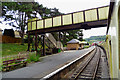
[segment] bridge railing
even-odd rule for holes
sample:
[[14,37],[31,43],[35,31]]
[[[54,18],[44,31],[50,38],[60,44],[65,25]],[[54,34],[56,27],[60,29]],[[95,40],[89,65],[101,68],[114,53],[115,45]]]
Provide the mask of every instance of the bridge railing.
[[81,23],[95,21],[104,20],[108,19],[109,6],[105,6],[103,7],[95,8],[87,10],[76,12],[67,14],[54,17],[45,19],[36,19],[28,20],[28,31],[30,31],[35,30],[48,28],[55,27],[68,25]]
[[48,38],[51,43],[52,45],[53,43],[54,47],[59,48],[63,50],[63,45],[60,41],[56,41],[52,34],[50,33],[48,33],[46,34],[47,40]]

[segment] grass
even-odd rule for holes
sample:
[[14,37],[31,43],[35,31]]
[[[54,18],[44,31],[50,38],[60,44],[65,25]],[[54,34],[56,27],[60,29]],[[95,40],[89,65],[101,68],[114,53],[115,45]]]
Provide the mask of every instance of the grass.
[[27,49],[27,44],[21,45],[17,43],[3,43],[2,46],[2,56],[14,55],[19,53],[20,52],[26,51]]
[[90,46],[89,45],[85,45],[84,48],[89,48]]
[[[4,56],[8,56],[8,55],[15,55],[15,54],[19,54],[19,52],[24,52],[27,51],[27,48],[28,48],[28,44],[26,43],[24,45],[22,45],[20,43],[2,43],[2,56],[4,57]],[[49,47],[45,46],[46,49]],[[42,45],[39,45],[40,48]],[[0,49],[1,49],[1,46],[0,46]],[[30,47],[32,49],[32,46]],[[1,42],[0,45],[1,45]],[[34,47],[35,48],[35,47]],[[34,50],[35,50],[35,49]]]
[[37,57],[36,54],[29,54],[29,56],[27,60],[27,62],[30,62],[28,63],[32,62],[36,62],[40,61],[39,57],[40,58],[39,54]]
[[0,72],[2,69],[2,58],[0,56]]
[[[11,56],[11,55],[17,55],[20,51],[21,53],[27,53],[25,52],[27,50],[27,44],[24,44],[24,45],[18,44],[18,43],[4,43],[2,44],[2,47],[0,46],[0,49],[2,49],[2,53],[1,54],[2,54],[2,57],[9,56],[10,55]],[[27,61],[28,63],[31,63],[31,62],[38,62],[38,61],[41,61],[40,56],[36,56],[36,52],[30,52],[27,58]],[[2,61],[5,61],[5,60],[10,60],[10,59],[13,59],[17,57],[8,57],[8,58],[3,59],[1,58],[2,60],[0,60],[1,65],[0,65],[0,72],[2,70],[2,67],[1,66],[4,66],[2,65]],[[16,63],[13,63],[8,65],[16,64]],[[0,44],[1,45],[1,44]],[[32,53],[32,54],[31,53]]]

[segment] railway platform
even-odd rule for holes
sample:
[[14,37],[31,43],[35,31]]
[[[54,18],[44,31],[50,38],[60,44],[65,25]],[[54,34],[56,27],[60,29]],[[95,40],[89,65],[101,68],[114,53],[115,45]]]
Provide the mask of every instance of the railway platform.
[[26,67],[19,69],[13,71],[7,72],[2,73],[2,76],[3,80],[6,79],[13,79],[17,80],[15,79],[17,78],[21,79],[20,78],[23,80],[24,79],[31,78],[35,78],[39,79],[42,78],[47,75],[61,67],[65,65],[79,57],[82,56],[94,48],[95,47],[89,47],[91,48],[80,50],[74,50],[66,51],[56,54],[44,57],[41,62],[34,63],[29,65]]
[[102,49],[101,52],[101,62],[100,67],[101,65],[101,70],[102,74],[101,72],[101,77],[108,80],[110,77],[109,72],[109,68],[107,63],[107,59],[104,52],[103,51]]
[[110,80],[109,69],[107,61],[106,53],[101,48],[96,46],[96,48],[88,53],[87,55],[80,57],[72,61],[68,64],[67,64],[64,66],[49,74],[41,79],[42,80],[56,80],[60,79],[61,80],[65,79],[70,80],[68,79],[73,80],[87,80],[85,79],[90,80]]

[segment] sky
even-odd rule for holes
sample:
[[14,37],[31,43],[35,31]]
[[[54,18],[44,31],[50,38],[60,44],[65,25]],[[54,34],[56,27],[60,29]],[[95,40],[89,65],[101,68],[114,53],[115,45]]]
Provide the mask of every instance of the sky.
[[65,13],[69,13],[78,11],[87,9],[99,7],[107,5],[109,5],[109,2],[111,1],[107,0],[35,0],[41,4],[43,4],[43,6],[45,6],[49,8],[54,8],[54,7],[58,8],[60,12]]
[[[53,8],[57,7],[55,8],[59,9],[60,12],[65,13],[70,13],[74,12],[88,9],[93,8],[104,6],[109,5],[110,1],[111,0],[35,0],[41,4],[43,4],[44,7]],[[83,30],[83,36],[84,34],[83,38],[89,38],[91,36],[105,35],[106,33],[107,28],[106,27],[104,28],[98,28],[87,30]],[[5,28],[10,29],[11,29],[11,27],[7,25],[8,26],[4,25],[1,25],[0,23],[0,28],[5,29]]]

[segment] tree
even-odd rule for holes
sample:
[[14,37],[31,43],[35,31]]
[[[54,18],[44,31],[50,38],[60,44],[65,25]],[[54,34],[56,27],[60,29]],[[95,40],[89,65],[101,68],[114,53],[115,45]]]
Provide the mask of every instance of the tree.
[[82,30],[78,29],[79,30],[70,30],[62,32],[63,33],[63,37],[62,42],[64,46],[65,46],[67,42],[73,39],[77,39],[81,41],[83,41],[83,35]]
[[68,36],[67,34],[67,36],[68,40],[75,39],[77,39],[81,41],[83,40],[83,35],[82,30],[78,29],[80,30],[71,30],[67,31]]
[[27,20],[33,17],[31,14],[33,14],[34,9],[32,9],[33,6],[37,6],[30,2],[3,2],[2,5],[2,18],[4,18],[4,21],[8,21],[7,24],[9,24],[9,25],[17,28],[20,29],[20,35],[22,39],[22,43],[23,45],[24,41],[23,39],[25,30],[27,24]]
[[[43,5],[36,2],[3,2],[2,5],[2,19],[3,17],[4,21],[8,21],[7,24],[9,24],[11,26],[18,28],[20,31],[21,36],[22,40],[22,44],[24,43],[23,40],[24,35],[27,25],[26,27],[27,23],[27,20],[32,18],[36,18],[37,16],[35,15],[39,14],[43,20],[43,18],[45,18],[58,16],[64,14],[60,12],[59,11],[57,8],[51,8],[43,7]],[[70,31],[66,31],[67,34],[69,34],[65,37],[66,39],[67,40],[63,39],[67,42],[69,40],[73,39],[73,38],[77,39],[82,40],[82,37],[83,35],[81,30],[72,30]],[[58,34],[59,33],[55,32],[53,33],[52,33],[56,40],[60,40],[58,38]],[[64,32],[60,32],[62,33],[61,36],[64,36],[65,34]]]
[[43,7],[43,5],[36,2],[3,2],[2,5],[2,18],[3,18],[5,22],[6,20],[8,25],[9,24],[11,26],[18,28],[20,31],[20,35],[22,39],[22,44],[24,43],[23,40],[24,35],[27,23],[27,20],[32,18],[36,18],[37,13],[40,14],[40,15],[42,19],[45,18],[52,17],[56,15],[58,15],[61,13],[58,11],[59,10],[55,8],[53,9],[50,8],[50,9],[46,7]]
[[58,16],[63,14],[65,13],[58,12],[60,11],[56,8],[51,9],[53,8],[51,8],[50,11],[51,11],[50,16],[53,17]]

